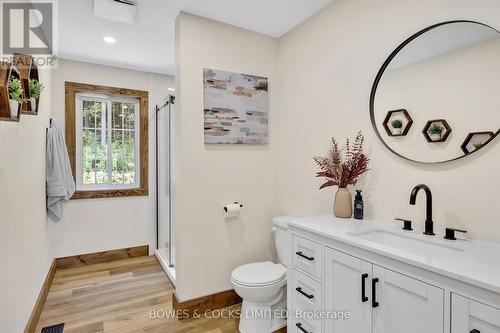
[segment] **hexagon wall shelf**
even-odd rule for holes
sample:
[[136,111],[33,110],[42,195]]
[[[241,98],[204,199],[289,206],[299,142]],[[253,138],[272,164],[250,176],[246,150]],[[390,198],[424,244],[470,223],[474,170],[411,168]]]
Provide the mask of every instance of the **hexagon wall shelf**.
[[[383,122],[383,126],[388,136],[395,137],[402,136],[406,136],[408,133],[413,123],[413,120],[406,109],[399,109],[397,110],[393,110],[388,112]],[[403,123],[403,127],[401,131],[401,133],[395,133],[391,128],[390,123],[395,116],[395,115],[400,114],[400,118],[404,118]]]
[[461,146],[462,151],[467,155],[475,151],[480,149],[492,140],[495,136],[494,132],[488,131],[481,132],[473,132],[469,133]]
[[1,61],[0,64],[0,121],[8,121],[19,122],[20,118],[21,110],[21,104],[19,104],[16,116],[12,115],[11,117],[10,102],[10,95],[8,85],[10,78],[22,79],[21,78],[19,71],[16,67],[9,63]]
[[[433,120],[429,120],[426,124],[422,132],[427,141],[431,143],[444,142],[447,140],[452,131],[451,127],[449,125],[445,119],[437,119]],[[428,132],[429,128],[435,123],[439,123],[443,128],[444,126],[444,131],[440,136],[438,139],[433,138]]]
[[[13,65],[19,70],[23,87],[23,98],[30,100],[31,96],[29,86],[29,81],[33,79],[39,81],[38,69],[36,65],[34,60],[31,55],[15,53],[13,59]],[[21,111],[23,114],[36,115],[38,114],[39,99],[37,99],[33,108],[31,102],[21,104]]]

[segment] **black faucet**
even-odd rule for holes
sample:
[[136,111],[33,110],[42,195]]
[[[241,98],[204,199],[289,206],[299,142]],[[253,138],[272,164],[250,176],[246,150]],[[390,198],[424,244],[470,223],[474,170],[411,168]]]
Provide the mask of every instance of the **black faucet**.
[[410,204],[415,206],[416,202],[416,198],[418,193],[422,188],[426,194],[426,215],[425,228],[424,235],[436,235],[433,231],[432,208],[432,194],[430,189],[427,185],[423,184],[418,184],[412,191],[410,197]]

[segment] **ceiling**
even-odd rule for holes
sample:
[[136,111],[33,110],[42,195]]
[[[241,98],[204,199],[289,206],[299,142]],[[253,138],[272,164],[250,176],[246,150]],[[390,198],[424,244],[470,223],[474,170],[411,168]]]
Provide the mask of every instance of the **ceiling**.
[[[99,18],[94,15],[93,0],[66,0],[59,2],[58,30],[59,38],[59,57],[67,59],[164,74],[174,74],[175,60],[175,19],[179,12],[183,11],[272,36],[278,38],[320,10],[334,0],[134,0],[138,4],[136,20],[133,24],[122,23]],[[102,41],[107,35],[116,38],[116,43],[109,44]]]
[[333,0],[193,0],[188,1],[183,11],[218,21],[241,27],[250,30],[258,32],[274,37],[279,37],[292,29],[306,19],[320,10]]

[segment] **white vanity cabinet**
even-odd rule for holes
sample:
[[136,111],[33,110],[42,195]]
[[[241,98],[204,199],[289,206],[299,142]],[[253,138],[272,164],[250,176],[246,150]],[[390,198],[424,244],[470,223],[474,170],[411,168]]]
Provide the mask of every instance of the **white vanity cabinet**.
[[452,320],[451,321],[452,333],[500,333],[500,309],[495,308],[453,293],[451,305],[452,310],[451,315]]
[[[289,311],[288,332],[297,333],[500,333],[500,282],[497,278],[500,274],[498,263],[499,246],[477,242],[449,242],[440,237],[427,238],[419,232],[412,233],[356,222],[337,221],[331,217],[320,217],[290,222],[291,252],[288,274],[288,307]],[[376,244],[369,238],[363,239],[357,235],[374,231],[385,230],[378,233],[400,238],[395,245]],[[323,317],[306,318],[295,315],[304,312],[320,312]],[[332,319],[331,315],[340,312],[350,314],[349,319]],[[422,242],[416,247],[416,241]]]
[[345,310],[350,312],[351,316],[349,320],[325,320],[325,332],[358,333],[398,333],[402,332],[409,333],[442,333],[444,317],[443,311],[444,291],[441,289],[373,264],[350,255],[325,247],[325,265],[324,286],[325,310]]
[[292,262],[294,267],[288,275],[288,298],[293,302],[293,314],[288,331],[296,333],[321,333],[323,330],[323,324],[322,320],[313,318],[303,317],[299,314],[319,312],[323,310],[323,285],[321,281],[323,264],[323,249],[321,244],[306,238],[295,235],[292,236],[292,247],[293,251]]
[[373,333],[396,333],[400,332],[411,333],[443,333],[444,325],[444,290],[423,282],[375,265],[373,267],[373,276],[376,282],[374,286],[376,292],[373,294],[378,305],[373,310]]
[[329,248],[325,248],[325,268],[324,289],[325,311],[349,311],[351,315],[350,319],[346,320],[325,320],[325,332],[366,333],[372,332],[372,309],[370,300],[372,275],[372,264],[354,257]]
[[[292,277],[292,283],[293,293],[292,300],[295,312],[300,311],[303,313],[309,312],[310,313],[322,311],[323,307],[323,295],[322,284],[314,279],[296,270],[293,270]],[[300,317],[295,318],[294,326],[298,333],[304,333],[304,331],[312,333],[318,333],[322,332],[322,321],[314,318],[304,317]]]

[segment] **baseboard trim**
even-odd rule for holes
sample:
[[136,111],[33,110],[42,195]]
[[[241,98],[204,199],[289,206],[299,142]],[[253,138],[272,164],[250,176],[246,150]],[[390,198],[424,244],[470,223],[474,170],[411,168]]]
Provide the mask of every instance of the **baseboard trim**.
[[93,264],[103,263],[108,262],[145,256],[149,256],[149,246],[147,245],[140,246],[113,250],[85,254],[65,257],[57,258],[55,260],[57,269],[65,269],[69,268],[85,266]]
[[34,333],[46,300],[56,271],[56,260],[54,259],[50,267],[44,282],[42,286],[34,307],[29,319],[25,328],[24,333]]
[[242,302],[242,300],[233,289],[226,291],[203,297],[183,302],[179,301],[175,291],[174,291],[172,299],[172,305],[173,309],[178,311],[182,311],[181,318],[185,316],[188,317],[192,317],[195,312],[202,315],[205,311],[214,310],[226,307],[237,304]]

